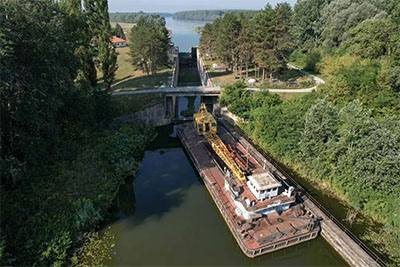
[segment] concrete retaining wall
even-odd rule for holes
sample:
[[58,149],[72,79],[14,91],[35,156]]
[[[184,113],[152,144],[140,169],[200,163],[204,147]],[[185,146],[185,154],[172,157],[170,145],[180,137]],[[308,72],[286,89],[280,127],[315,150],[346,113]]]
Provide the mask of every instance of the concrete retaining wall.
[[202,58],[201,59],[200,51],[197,47],[197,64],[198,70],[202,84],[202,86],[213,87],[214,87],[214,85],[208,73]]
[[123,121],[129,123],[136,123],[143,124],[155,127],[167,125],[171,123],[171,119],[170,117],[165,115],[166,113],[165,107],[164,104],[158,104],[153,106],[132,114],[127,115],[116,118],[116,120]]
[[177,87],[178,83],[179,71],[179,48],[176,48],[176,54],[174,56],[174,68],[173,73],[171,79],[170,86],[174,88]]

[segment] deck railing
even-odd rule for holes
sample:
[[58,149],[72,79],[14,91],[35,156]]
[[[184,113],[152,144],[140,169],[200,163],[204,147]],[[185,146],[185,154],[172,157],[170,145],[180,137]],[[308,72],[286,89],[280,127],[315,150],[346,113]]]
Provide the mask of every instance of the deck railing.
[[[237,232],[235,224],[235,211],[231,205],[227,205],[229,200],[221,200],[220,195],[226,196],[218,184],[213,185],[209,183],[203,172],[200,167],[201,166],[197,160],[191,152],[185,140],[186,139],[185,135],[181,133],[181,131],[177,128],[177,134],[195,166],[195,167],[205,183],[206,187],[214,200],[218,208],[222,214],[227,224],[238,243],[243,252],[250,257],[265,253],[274,251],[284,247],[308,240],[316,237],[318,232],[317,228],[312,231],[299,236],[294,237],[287,239],[273,242],[269,244],[263,246],[257,249],[248,249],[244,243],[241,236]],[[217,164],[218,168],[221,167]],[[222,173],[224,172],[220,169]],[[213,192],[215,191],[219,193]]]

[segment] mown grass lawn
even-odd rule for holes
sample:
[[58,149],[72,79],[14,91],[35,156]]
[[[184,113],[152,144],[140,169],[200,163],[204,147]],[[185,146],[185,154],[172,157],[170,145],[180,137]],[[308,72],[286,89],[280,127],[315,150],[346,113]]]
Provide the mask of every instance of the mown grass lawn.
[[[308,88],[314,86],[315,84],[312,80],[300,72],[292,69],[288,69],[273,77],[279,81],[279,83],[270,83],[268,77],[263,84],[258,78],[258,82],[255,85],[255,87],[267,88],[272,89],[288,89],[286,88],[295,89]],[[223,86],[227,84],[231,84],[241,79],[238,77],[235,79],[233,72],[228,70],[216,70],[212,67],[214,63],[222,66],[223,64],[219,62],[206,59],[204,60],[209,74],[211,78],[215,85],[219,86]],[[248,79],[255,78],[256,71],[254,67],[249,68]],[[244,67],[242,73],[242,78],[246,84],[246,73]],[[299,85],[291,86],[287,85],[288,82],[293,82],[296,81],[300,84]],[[308,81],[308,83],[304,84],[301,83]],[[261,70],[260,73],[261,76]]]

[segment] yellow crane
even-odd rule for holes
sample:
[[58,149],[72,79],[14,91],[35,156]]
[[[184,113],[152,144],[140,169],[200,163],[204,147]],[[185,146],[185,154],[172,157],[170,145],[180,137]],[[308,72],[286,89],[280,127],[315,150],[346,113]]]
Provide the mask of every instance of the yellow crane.
[[205,103],[201,103],[198,113],[194,113],[194,125],[197,131],[198,135],[204,135],[208,142],[219,157],[224,161],[227,166],[240,181],[245,181],[246,179],[245,175],[231,156],[231,154],[223,142],[217,134],[217,123],[214,117],[207,110]]

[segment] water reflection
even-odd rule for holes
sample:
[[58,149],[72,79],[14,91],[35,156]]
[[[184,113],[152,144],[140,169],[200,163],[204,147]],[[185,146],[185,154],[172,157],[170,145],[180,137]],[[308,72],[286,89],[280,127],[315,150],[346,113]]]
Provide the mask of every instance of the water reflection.
[[124,185],[122,185],[119,191],[117,199],[118,199],[118,206],[120,213],[120,218],[132,216],[134,215],[136,208],[136,202],[135,193],[133,185],[134,177],[129,177],[131,178],[128,178]]
[[115,255],[105,264],[114,266],[151,265],[209,265],[228,266],[232,265],[253,266],[279,265],[296,266],[300,265],[317,266],[339,266],[345,264],[335,251],[321,238],[270,254],[251,259],[243,255],[206,189],[202,183],[175,135],[174,126],[159,128],[159,136],[152,145],[151,150],[146,151],[138,174],[135,179],[128,180],[126,184],[122,186],[118,198],[120,219],[113,222],[110,229],[116,238]]
[[186,96],[184,97],[177,97],[177,111],[178,119],[188,118],[193,117],[193,114],[199,109],[200,103],[200,97],[198,96]]

